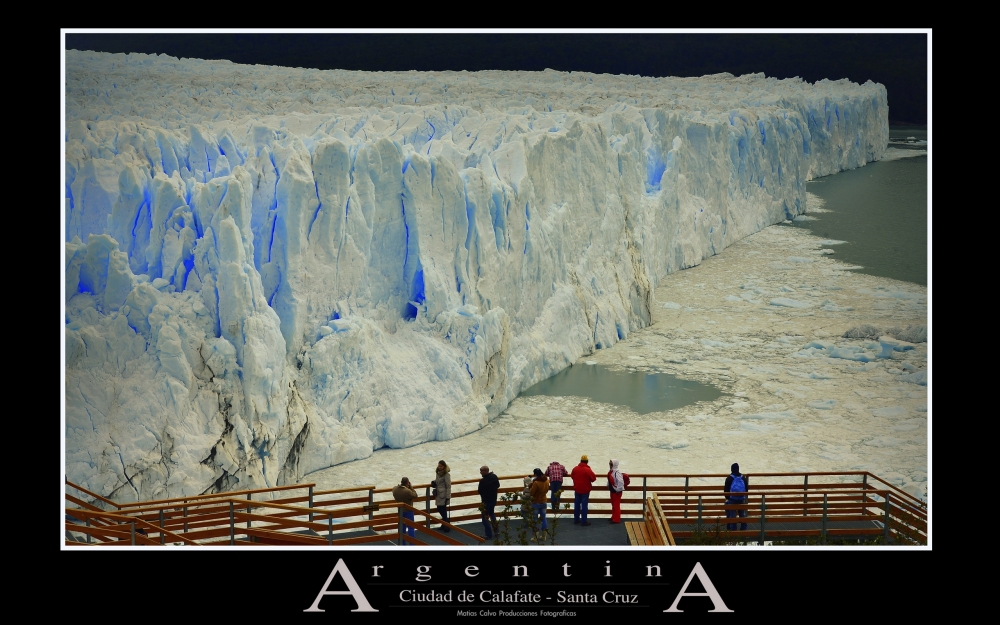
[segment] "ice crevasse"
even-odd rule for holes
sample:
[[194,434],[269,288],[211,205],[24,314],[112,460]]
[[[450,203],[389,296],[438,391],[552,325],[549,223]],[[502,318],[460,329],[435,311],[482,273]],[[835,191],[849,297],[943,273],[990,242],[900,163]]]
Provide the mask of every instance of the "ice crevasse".
[[70,51],[66,55],[65,214],[65,457],[67,478],[103,495],[125,501],[294,483],[311,471],[371,455],[375,449],[449,439],[477,430],[503,411],[520,391],[649,324],[653,288],[668,272],[691,267],[745,236],[804,211],[806,180],[881,159],[888,142],[887,93],[881,84],[721,75],[693,78],[651,78],[556,72],[430,72],[372,73],[239,65],[228,62]]

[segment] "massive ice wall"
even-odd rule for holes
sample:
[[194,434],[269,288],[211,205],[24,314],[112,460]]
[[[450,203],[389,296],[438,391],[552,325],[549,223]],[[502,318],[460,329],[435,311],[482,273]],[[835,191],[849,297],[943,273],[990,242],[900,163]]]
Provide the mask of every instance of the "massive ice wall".
[[652,287],[669,272],[696,264],[746,235],[803,211],[806,180],[880,159],[888,140],[886,91],[882,85],[725,75],[663,79],[551,72],[366,73],[236,65],[228,62],[68,51],[66,56],[65,219],[66,470],[69,479],[110,497],[129,500],[294,482],[310,471],[369,455],[373,450],[459,436],[484,426],[524,388],[649,323]]

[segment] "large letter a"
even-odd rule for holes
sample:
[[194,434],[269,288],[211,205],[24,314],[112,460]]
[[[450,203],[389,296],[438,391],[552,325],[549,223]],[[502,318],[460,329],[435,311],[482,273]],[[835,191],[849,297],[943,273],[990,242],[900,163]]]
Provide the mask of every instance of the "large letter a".
[[[324,596],[329,595],[352,595],[356,602],[359,608],[350,611],[355,612],[378,612],[378,610],[373,609],[342,559],[338,559],[338,561],[320,592],[309,609],[304,610],[304,612],[324,612],[324,610],[318,608],[319,603]],[[348,589],[345,591],[328,591],[329,586],[339,571]]]
[[[684,612],[676,607],[683,596],[706,596],[710,597],[713,603],[714,609],[708,612],[733,612],[733,610],[728,609],[718,592],[708,577],[700,563],[701,562],[697,562],[671,607],[663,612]],[[697,575],[706,592],[701,593],[691,592],[685,592],[695,575]]]

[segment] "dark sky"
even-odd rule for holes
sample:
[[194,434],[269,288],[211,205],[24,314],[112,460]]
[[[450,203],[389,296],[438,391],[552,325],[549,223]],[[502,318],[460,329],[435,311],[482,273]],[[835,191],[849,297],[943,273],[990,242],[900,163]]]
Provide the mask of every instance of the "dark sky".
[[176,57],[229,60],[238,63],[317,68],[379,71],[434,70],[555,70],[652,76],[695,76],[723,72],[739,74],[757,72],[780,78],[799,76],[811,82],[824,78],[847,78],[860,84],[870,79],[885,85],[888,91],[890,123],[926,124],[927,98],[927,35],[922,33],[857,34],[451,34],[66,34],[66,49],[118,52],[164,53]]

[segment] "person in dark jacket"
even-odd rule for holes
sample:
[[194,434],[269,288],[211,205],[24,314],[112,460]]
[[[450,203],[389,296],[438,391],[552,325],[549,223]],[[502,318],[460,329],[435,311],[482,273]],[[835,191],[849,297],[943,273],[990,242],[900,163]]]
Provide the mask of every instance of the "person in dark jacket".
[[[731,464],[731,475],[725,480],[724,491],[727,493],[726,498],[726,504],[745,504],[747,501],[747,495],[739,495],[732,492],[733,483],[742,484],[742,491],[738,487],[738,492],[746,493],[749,488],[749,477],[741,474],[738,463]],[[726,510],[726,518],[734,518],[738,515],[741,518],[747,518],[747,509],[742,509],[738,510]],[[726,525],[729,530],[736,530],[736,523],[731,523]],[[740,523],[740,530],[747,530],[747,523]]]
[[487,539],[493,538],[493,525],[497,523],[495,513],[495,507],[497,503],[498,493],[500,485],[498,477],[490,471],[488,466],[485,465],[480,467],[481,480],[479,481],[478,490],[483,507],[482,516],[482,520],[484,527],[484,534]]
[[589,460],[587,455],[583,455],[580,462],[572,471],[570,475],[573,481],[573,485],[575,494],[574,499],[574,524],[579,524],[583,526],[588,526],[592,524],[587,520],[589,502],[589,496],[592,489],[592,485],[596,480],[596,475],[593,470],[589,467]]

